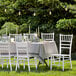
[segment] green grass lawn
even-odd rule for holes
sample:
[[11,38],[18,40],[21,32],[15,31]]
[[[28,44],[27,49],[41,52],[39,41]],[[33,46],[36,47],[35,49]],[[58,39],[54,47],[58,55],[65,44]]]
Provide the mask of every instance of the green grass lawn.
[[31,72],[28,72],[28,69],[26,65],[26,69],[24,71],[21,65],[20,67],[22,68],[17,70],[19,71],[15,71],[15,66],[13,66],[13,71],[10,71],[9,68],[7,69],[5,64],[4,69],[1,68],[1,64],[0,67],[0,76],[76,76],[76,61],[74,60],[72,60],[72,69],[71,71],[70,67],[68,63],[66,64],[65,65],[65,71],[63,72],[61,67],[58,67],[54,66],[52,71],[48,68],[50,67],[46,67],[46,66],[41,64],[38,68],[38,69],[37,71],[33,65],[31,68]]

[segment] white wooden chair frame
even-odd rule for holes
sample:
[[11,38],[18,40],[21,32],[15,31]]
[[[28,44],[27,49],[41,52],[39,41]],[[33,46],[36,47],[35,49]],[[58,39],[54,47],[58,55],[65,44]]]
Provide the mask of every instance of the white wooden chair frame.
[[24,41],[28,41],[29,40],[29,36],[28,38],[29,34],[25,33],[23,35],[23,39]]
[[[28,46],[28,41],[24,42],[16,42],[16,45],[17,57],[16,70],[17,72],[17,67],[20,68],[20,66],[19,65],[23,63],[24,65],[23,68],[25,69],[25,62],[28,62],[27,66],[28,64],[28,69],[30,72],[30,65],[35,65],[37,70],[37,59],[36,58],[34,59],[35,63],[36,64],[31,64],[30,61],[30,56],[28,52],[30,50],[30,46]],[[20,51],[23,50],[27,53],[23,55],[24,54],[20,55],[19,56],[19,51]],[[23,62],[22,61],[23,59]]]
[[[17,41],[16,38],[18,35],[21,36],[23,35],[21,34],[9,34],[10,43],[11,41],[12,43],[11,38],[15,39],[14,40],[13,42],[16,42]],[[16,65],[17,58],[17,54],[12,54],[10,53],[11,56],[14,57],[11,61],[11,64]]]
[[[59,49],[59,54],[52,54],[51,57],[51,61],[50,70],[52,70],[52,65],[61,66],[63,67],[62,70],[64,71],[64,64],[66,63],[70,63],[71,69],[72,69],[71,55],[71,51],[72,43],[73,35],[66,35],[60,34],[60,46],[59,47],[60,51]],[[65,49],[63,50],[68,49],[69,50],[69,54],[62,54],[62,49]],[[69,60],[71,62],[64,62],[65,60]],[[57,57],[56,61],[55,61],[54,57]],[[60,63],[58,64],[55,64],[55,62],[58,62]],[[62,61],[62,65],[60,64],[61,60]],[[62,60],[61,59],[62,57]],[[53,63],[54,62],[54,65]]]
[[41,39],[47,41],[45,40],[50,41],[54,41],[54,33],[41,33]]
[[[10,43],[8,42],[0,42],[0,56],[1,62],[0,63],[2,66],[3,69],[3,64],[6,63],[7,63],[7,69],[8,67],[8,63],[10,66],[10,70],[12,71],[11,61],[10,50]],[[6,50],[7,52],[9,54],[6,54]],[[6,60],[6,61],[5,62],[5,60]]]
[[[11,36],[14,36],[12,38],[14,38],[15,43],[17,41],[16,38],[16,37],[20,38],[21,35],[22,37],[22,34],[9,34],[10,41],[11,41]],[[21,39],[22,39],[23,38],[21,38]]]
[[18,34],[16,35],[15,36],[15,42],[22,42],[23,41],[23,37],[22,34]]
[[8,36],[5,34],[3,34],[1,38],[1,41],[4,42],[8,42],[9,40],[9,36]]
[[28,41],[34,40],[32,39],[36,36],[34,35],[37,35],[37,33],[33,33],[27,34],[29,33],[25,33],[23,34],[24,38],[25,41],[30,40]]
[[[52,33],[41,33],[41,39],[45,41],[54,41],[54,32]],[[49,57],[47,58],[48,60],[47,62],[48,64],[49,67]]]

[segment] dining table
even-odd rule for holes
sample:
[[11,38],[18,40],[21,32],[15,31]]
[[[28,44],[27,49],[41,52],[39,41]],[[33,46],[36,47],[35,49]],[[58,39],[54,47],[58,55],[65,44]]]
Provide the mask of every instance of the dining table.
[[[58,51],[55,41],[47,41],[33,42],[29,41],[29,46],[28,44],[29,51],[30,52],[28,52],[31,57],[37,57],[39,59],[39,63],[45,63],[47,66],[47,64],[44,59],[52,56],[50,55],[53,54],[58,54]],[[16,56],[16,42],[11,42],[10,45],[10,52],[12,56]]]

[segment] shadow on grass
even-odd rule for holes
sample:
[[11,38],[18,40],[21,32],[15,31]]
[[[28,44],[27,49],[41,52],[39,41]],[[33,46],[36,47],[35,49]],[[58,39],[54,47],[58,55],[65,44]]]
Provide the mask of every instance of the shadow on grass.
[[[39,73],[42,72],[46,72],[50,70],[50,68],[45,66],[40,66],[36,69],[38,70],[36,70],[35,66],[31,66],[30,69],[31,71],[30,72],[35,72]],[[25,66],[25,69],[23,69],[23,66],[19,66],[21,67],[16,71],[20,73],[21,72],[29,72],[28,70],[28,66]]]
[[[50,70],[50,68],[45,66],[46,65],[40,65],[37,70],[36,70],[35,66],[30,66],[30,70],[32,70],[30,72],[35,72],[39,73],[42,72],[46,72]],[[20,73],[21,72],[29,72],[28,70],[28,66],[26,64],[25,69],[23,69],[23,65],[20,65],[20,69],[19,67],[16,72]],[[10,64],[7,69],[7,65],[4,65],[2,70],[2,66],[0,66],[0,72],[3,71],[11,72],[10,69]],[[15,71],[16,66],[14,64],[12,67],[12,71]]]
[[[35,66],[31,66],[30,69],[31,71],[29,72],[34,72],[39,73],[46,72],[50,71],[50,67],[46,67],[45,65],[40,65],[37,70],[36,70]],[[29,73],[27,64],[25,67],[25,69],[23,69],[23,65],[20,65],[20,69],[19,67],[16,72],[18,73],[25,72]],[[11,72],[10,70],[10,66],[9,65],[7,69],[7,65],[4,65],[4,66],[3,70],[1,65],[0,67],[0,71],[7,71],[8,73]],[[62,67],[53,66],[52,71],[61,71],[62,73]],[[64,72],[69,71],[71,71],[71,69],[68,69],[71,67],[67,68],[66,68]],[[15,70],[15,68],[16,68],[13,64],[12,71],[16,71]]]
[[64,66],[64,71],[62,71],[62,67],[53,66],[52,70],[55,71],[60,71],[63,72],[70,71],[73,70],[69,68],[71,67],[65,68]]

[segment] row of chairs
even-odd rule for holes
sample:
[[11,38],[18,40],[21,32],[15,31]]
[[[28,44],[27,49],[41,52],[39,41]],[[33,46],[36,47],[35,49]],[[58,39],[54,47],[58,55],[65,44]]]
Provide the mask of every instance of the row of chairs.
[[[64,71],[64,64],[66,63],[70,63],[71,69],[72,69],[71,55],[72,43],[73,37],[73,33],[72,35],[68,35],[60,34],[59,37],[59,51],[58,52],[60,53],[56,54],[52,54],[50,55],[51,59],[50,57],[51,62],[50,65],[50,70],[52,70],[53,65],[58,66],[62,66],[62,70]],[[41,33],[41,37],[43,40],[54,41],[54,33]],[[61,63],[62,61],[62,65]],[[49,62],[49,61],[48,60],[48,62]],[[57,62],[58,62],[58,63],[57,64]]]
[[[16,70],[17,72],[17,68],[20,68],[20,64],[22,64],[24,69],[25,69],[25,65],[29,65],[28,66],[28,70],[30,71],[30,65],[35,65],[37,70],[37,57],[33,55],[32,56],[27,52],[30,50],[29,46],[30,48],[29,43],[28,41],[24,42],[16,42],[16,55],[13,59],[10,52],[11,51],[10,48],[10,42],[0,42],[0,63],[2,66],[3,69],[3,65],[6,64],[8,69],[8,65],[10,65],[10,69],[12,72],[12,65],[15,65],[16,67],[15,71]],[[31,63],[32,62],[34,63]],[[25,63],[26,63],[27,64],[25,64]]]
[[9,36],[8,36],[5,34],[4,33],[1,37],[0,35],[0,41],[6,42],[7,41],[15,41],[20,42],[30,40],[30,41],[37,40],[38,40],[37,34],[35,33],[28,34],[26,33],[25,35],[25,32],[22,36],[22,34],[9,34]]
[[[51,71],[54,64],[55,65],[60,66],[61,65],[60,62],[61,60],[63,68],[62,69],[64,72],[64,66],[65,60],[70,60],[71,70],[72,68],[71,55],[71,49],[72,43],[73,35],[66,35],[60,34],[59,36],[60,40],[58,41],[60,41],[59,46],[59,54],[52,54],[50,55],[51,59],[50,67]],[[23,53],[19,53],[19,51],[23,51],[28,50],[30,49],[26,48],[28,45],[28,42],[27,41],[23,42],[17,42],[16,40],[16,44],[17,56],[16,61],[13,63],[16,64],[16,71],[18,66],[19,69],[19,64],[24,63],[24,69],[25,67],[25,60],[29,61],[28,62],[28,68],[30,72],[30,62],[29,64],[30,56],[29,58],[30,54],[29,56],[28,51],[24,53],[24,56]],[[1,63],[3,68],[4,60],[6,58],[8,60],[6,61],[7,63],[9,59],[10,69],[11,71],[12,69],[12,65],[10,64],[12,64],[10,52],[9,50],[9,54],[7,58],[6,54],[4,59],[4,55],[0,55]],[[0,42],[0,51],[3,50],[1,51],[6,50],[6,47],[8,52],[9,46],[10,44],[6,42],[7,43],[3,42]],[[43,35],[44,37],[40,37],[44,40],[50,40],[52,39],[49,39],[49,35],[48,37],[49,33],[44,34],[46,33],[42,34],[41,36]],[[70,54],[62,54],[63,51],[67,51],[68,49],[69,53]],[[35,58],[34,62],[35,60],[36,70],[37,68],[37,59],[35,56],[34,60]],[[52,37],[50,38],[53,38],[52,40],[55,40],[54,39],[54,33],[52,33]],[[59,62],[59,64],[56,64],[56,62]],[[8,63],[7,64],[7,69],[8,67]],[[26,46],[26,47],[24,46],[25,44]]]
[[[64,64],[66,63],[70,63],[71,69],[72,69],[71,55],[71,51],[72,47],[71,49],[72,45],[73,35],[68,35],[60,34],[59,37],[59,53],[57,54],[52,54],[50,55],[51,57],[50,61],[51,60],[50,66],[50,70],[52,70],[53,65],[58,66],[62,66],[62,70],[64,71]],[[54,41],[54,33],[41,33],[41,37],[43,40],[47,40]],[[68,50],[68,54],[67,52]],[[61,63],[62,61],[62,65]],[[49,62],[49,61],[48,60],[48,62]],[[57,62],[58,62],[58,63],[57,64]]]
[[[25,63],[27,59],[28,66],[29,72],[30,70],[30,55],[28,54],[28,50],[31,50],[27,48],[30,46],[28,46],[28,42],[26,41],[31,40],[39,39],[38,38],[36,33],[32,33],[30,34],[23,34],[23,37],[22,34],[9,34],[9,36],[5,35],[2,35],[0,42],[0,56],[2,67],[2,69],[5,62],[7,64],[7,68],[8,68],[8,64],[10,64],[10,70],[12,70],[12,64],[16,65],[16,71],[18,66],[19,69],[19,64],[23,64],[22,63],[24,64],[23,68],[25,69]],[[14,60],[11,60],[10,46],[10,41],[12,38],[14,42],[15,41],[16,42],[16,46],[17,56],[14,57]],[[43,40],[50,38],[50,37],[53,38],[49,35],[54,35],[52,33],[50,34],[51,33],[47,34],[47,38],[46,39],[46,35],[45,37],[43,33],[42,32],[41,36]],[[34,60],[35,63],[32,64],[36,66],[36,70],[37,68],[37,58],[35,57],[31,57],[35,59]],[[25,53],[23,52],[22,54],[22,51],[25,51]],[[44,37],[42,37],[43,34]],[[24,38],[24,42],[23,40]]]
[[[31,34],[24,33],[23,35],[21,34],[9,34],[9,36],[8,36],[5,34],[4,34],[0,37],[0,41],[4,41],[2,42],[8,41],[12,41],[10,40],[14,41],[17,41],[18,42],[30,40],[31,41],[39,41],[39,36],[38,38],[37,33],[29,33]],[[54,41],[54,33],[41,33],[41,39],[44,40]]]

